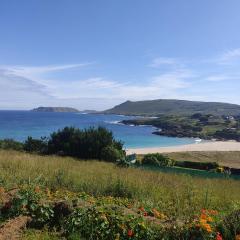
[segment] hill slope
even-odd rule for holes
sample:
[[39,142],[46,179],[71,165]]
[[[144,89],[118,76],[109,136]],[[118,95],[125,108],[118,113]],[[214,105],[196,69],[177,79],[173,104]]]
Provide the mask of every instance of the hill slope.
[[127,101],[119,105],[118,105],[111,109],[105,111],[102,113],[111,114],[136,115],[143,115],[154,116],[163,114],[170,115],[191,115],[197,113],[219,115],[240,115],[240,105],[234,104],[214,102],[210,102],[190,101],[184,100],[162,99],[157,100],[137,101],[135,102],[131,101]]

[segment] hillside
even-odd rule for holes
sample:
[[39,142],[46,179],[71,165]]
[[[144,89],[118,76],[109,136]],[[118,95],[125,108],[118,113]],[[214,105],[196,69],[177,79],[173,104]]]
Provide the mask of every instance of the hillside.
[[80,111],[74,108],[66,107],[39,107],[34,109],[33,109],[30,111],[39,112],[78,112]]
[[140,115],[155,116],[163,114],[168,115],[191,115],[197,113],[219,115],[240,115],[240,105],[234,104],[214,102],[210,102],[190,101],[184,100],[162,99],[157,100],[137,101],[135,102],[131,101],[127,101],[119,105],[118,105],[111,109],[105,111],[102,113],[111,114],[136,115]]

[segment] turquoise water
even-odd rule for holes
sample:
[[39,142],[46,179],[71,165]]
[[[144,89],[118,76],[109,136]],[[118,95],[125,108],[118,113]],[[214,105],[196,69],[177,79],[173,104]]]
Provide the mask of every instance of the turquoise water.
[[124,142],[125,147],[130,148],[155,147],[160,146],[160,147],[181,145],[194,143],[194,139],[184,138],[178,138],[159,136],[151,134],[156,128],[149,126],[129,126],[120,124],[119,121],[126,119],[132,119],[132,117],[117,115],[82,114],[76,113],[57,113],[41,112],[19,111],[0,111],[0,139],[11,138],[16,140],[23,141],[29,136],[39,138],[42,136],[49,136],[50,133],[66,126],[74,126],[83,129],[92,126],[104,126],[113,132],[116,138]]

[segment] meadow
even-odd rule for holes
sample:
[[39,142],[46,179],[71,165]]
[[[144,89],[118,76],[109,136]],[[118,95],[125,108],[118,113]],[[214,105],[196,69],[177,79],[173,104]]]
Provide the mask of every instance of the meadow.
[[147,209],[159,209],[161,213],[168,217],[168,221],[190,222],[200,214],[203,209],[212,209],[219,212],[223,218],[240,207],[240,182],[236,180],[226,179],[208,179],[181,174],[167,173],[145,170],[134,168],[121,168],[112,163],[91,160],[91,161],[78,160],[70,157],[48,156],[43,156],[7,150],[0,150],[0,185],[5,191],[16,188],[25,184],[31,184],[43,188],[47,188],[54,192],[66,190],[75,193],[84,193],[97,199],[103,197],[109,197],[119,199],[126,199],[132,203],[135,207],[142,206]]

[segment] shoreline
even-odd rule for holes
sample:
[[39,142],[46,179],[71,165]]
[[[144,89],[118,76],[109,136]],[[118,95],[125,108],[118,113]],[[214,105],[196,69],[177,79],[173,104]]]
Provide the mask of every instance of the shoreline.
[[161,153],[182,152],[203,151],[240,151],[240,142],[232,141],[216,141],[212,142],[207,142],[191,144],[182,145],[165,147],[156,147],[136,148],[132,148],[126,149],[127,154],[131,154],[135,153],[138,154],[157,153]]

